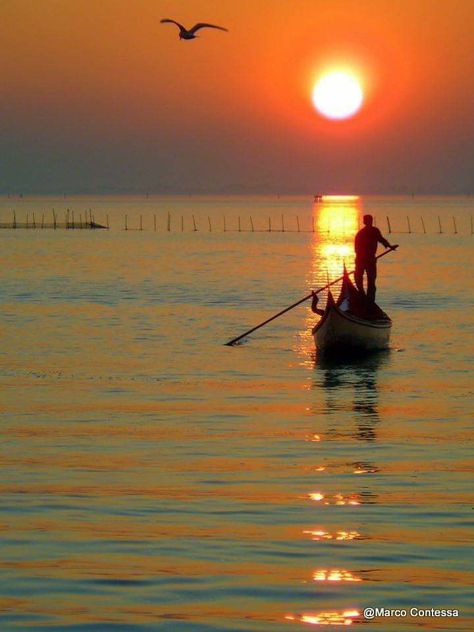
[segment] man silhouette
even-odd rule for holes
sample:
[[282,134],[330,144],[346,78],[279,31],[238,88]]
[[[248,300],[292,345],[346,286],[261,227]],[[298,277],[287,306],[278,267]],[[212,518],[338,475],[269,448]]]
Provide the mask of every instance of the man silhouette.
[[373,226],[373,219],[372,215],[364,215],[363,218],[364,227],[356,234],[354,244],[356,256],[355,265],[355,282],[357,287],[360,292],[364,293],[363,275],[365,271],[367,278],[367,289],[366,294],[368,303],[372,304],[375,303],[376,286],[375,282],[377,274],[376,259],[376,254],[378,243],[382,243],[386,248],[397,249],[398,245],[391,245],[382,235],[379,229]]

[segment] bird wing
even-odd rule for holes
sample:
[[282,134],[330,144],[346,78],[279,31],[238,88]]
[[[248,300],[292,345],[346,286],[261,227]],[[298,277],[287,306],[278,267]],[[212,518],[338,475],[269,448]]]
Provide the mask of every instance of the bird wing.
[[223,27],[207,23],[197,23],[197,24],[193,26],[190,30],[191,33],[194,33],[198,30],[202,28],[212,28],[217,29],[228,32],[228,29]]
[[172,23],[179,27],[180,30],[182,30],[186,31],[185,27],[176,21],[172,19],[161,19],[160,22],[163,23]]

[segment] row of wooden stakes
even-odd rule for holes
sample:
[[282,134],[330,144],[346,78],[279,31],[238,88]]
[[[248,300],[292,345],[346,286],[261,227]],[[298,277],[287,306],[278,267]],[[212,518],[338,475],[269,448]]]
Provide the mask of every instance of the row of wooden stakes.
[[[208,215],[207,222],[201,218],[199,223],[194,214],[185,223],[185,218],[182,214],[173,220],[172,215],[168,211],[165,226],[161,227],[160,232],[196,232],[200,231],[213,232],[285,232],[339,234],[349,234],[349,223],[347,227],[338,220],[337,226],[329,219],[323,226],[318,222],[317,228],[315,216],[312,216],[309,225],[303,226],[298,215],[289,218],[282,214],[278,220],[269,216],[265,222],[265,226],[255,224],[251,214],[244,220],[239,216],[229,223],[224,215],[218,223]],[[110,229],[108,214],[104,223],[96,222],[91,209],[81,214],[67,209],[64,215],[64,221],[59,220],[55,210],[51,210],[51,221],[46,220],[44,212],[39,217],[34,213],[27,213],[25,221],[19,221],[14,210],[11,222],[0,222],[0,228],[17,229],[21,228],[84,229]],[[419,233],[428,234],[428,232],[458,234],[458,221],[454,215],[450,218],[430,217],[430,221],[426,222],[423,216],[413,219],[406,215],[406,224],[401,227],[399,217],[394,230],[390,217],[386,215],[385,220],[387,233]],[[139,215],[133,222],[129,222],[129,217],[126,213],[123,220],[123,231],[141,231],[150,229],[149,222],[146,229],[143,219],[143,215]],[[158,216],[154,213],[152,227],[153,232],[159,232]],[[469,234],[474,235],[474,225],[473,216],[470,216]],[[465,221],[461,222],[462,233],[465,234]],[[377,217],[374,216],[374,225],[377,225]],[[385,225],[379,227],[385,230]],[[433,221],[435,225],[433,231]]]
[[27,213],[24,221],[18,221],[15,210],[11,222],[0,222],[0,228],[5,229],[104,229],[108,229],[109,227],[107,218],[107,226],[96,222],[91,210],[84,213],[75,214],[74,210],[70,213],[69,209],[65,212],[64,221],[60,220],[54,209],[51,212],[51,220],[46,219],[45,213],[37,216],[35,212]]

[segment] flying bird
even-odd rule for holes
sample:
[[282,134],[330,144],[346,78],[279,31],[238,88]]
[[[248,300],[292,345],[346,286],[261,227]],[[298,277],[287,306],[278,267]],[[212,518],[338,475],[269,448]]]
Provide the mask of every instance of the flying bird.
[[190,40],[196,38],[196,33],[199,29],[206,28],[211,28],[218,29],[224,31],[229,31],[225,28],[220,26],[206,23],[198,23],[191,28],[192,29],[187,29],[182,25],[176,21],[171,19],[162,19],[160,23],[172,23],[179,27],[179,39]]

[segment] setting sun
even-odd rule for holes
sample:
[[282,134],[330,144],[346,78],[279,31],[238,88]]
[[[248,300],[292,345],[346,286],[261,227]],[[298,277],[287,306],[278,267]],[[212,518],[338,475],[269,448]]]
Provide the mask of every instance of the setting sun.
[[346,72],[340,71],[335,71],[323,75],[316,83],[313,89],[312,98],[314,104],[319,113],[328,118],[337,120],[349,118],[355,114],[360,108],[363,102],[363,92],[360,83],[356,77]]

